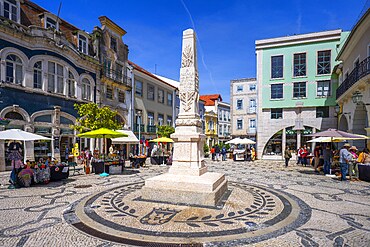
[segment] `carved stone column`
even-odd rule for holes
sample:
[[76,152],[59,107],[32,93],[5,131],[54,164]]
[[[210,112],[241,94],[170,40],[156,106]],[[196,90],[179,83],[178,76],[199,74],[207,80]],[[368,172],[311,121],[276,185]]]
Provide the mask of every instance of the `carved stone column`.
[[180,84],[179,88],[180,106],[180,112],[176,121],[175,133],[170,136],[174,141],[173,163],[168,173],[155,177],[146,180],[141,192],[144,199],[163,202],[193,204],[211,206],[215,206],[227,189],[227,181],[224,174],[207,172],[207,169],[204,163],[203,144],[204,146],[205,136],[202,132],[202,123],[198,113],[199,91],[199,83],[197,66],[196,47],[196,40],[194,31],[190,29],[183,31],[182,56],[182,63],[180,71]]

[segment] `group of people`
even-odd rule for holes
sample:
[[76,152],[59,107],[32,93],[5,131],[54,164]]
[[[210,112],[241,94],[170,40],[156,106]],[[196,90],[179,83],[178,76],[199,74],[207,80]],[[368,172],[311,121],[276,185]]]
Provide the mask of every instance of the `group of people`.
[[370,154],[368,149],[366,147],[362,152],[358,152],[357,148],[355,146],[351,146],[347,143],[343,145],[343,146],[339,153],[339,159],[341,174],[341,181],[347,181],[346,176],[348,173],[350,180],[359,180],[359,177],[358,164],[370,164]]
[[[297,165],[300,164],[307,166],[310,160],[309,158],[313,157],[313,162],[312,164],[315,172],[318,173],[319,166],[322,166],[324,174],[332,174],[332,168],[337,167],[336,164],[338,164],[338,172],[340,170],[341,181],[345,181],[348,173],[350,180],[359,180],[358,164],[370,164],[370,154],[368,149],[366,148],[360,153],[356,147],[357,146],[352,146],[346,142],[340,150],[333,150],[331,144],[327,144],[323,146],[319,144],[316,145],[313,152],[313,156],[310,155],[310,149],[305,145],[297,150]],[[290,159],[292,158],[291,150],[287,147],[284,154],[285,162],[285,166],[287,167]]]
[[211,151],[210,149],[212,160],[214,161],[216,161],[214,160],[219,161],[221,156],[222,161],[225,161],[226,159],[227,150],[225,146],[224,145],[221,149],[220,147],[217,143],[215,146],[212,146]]

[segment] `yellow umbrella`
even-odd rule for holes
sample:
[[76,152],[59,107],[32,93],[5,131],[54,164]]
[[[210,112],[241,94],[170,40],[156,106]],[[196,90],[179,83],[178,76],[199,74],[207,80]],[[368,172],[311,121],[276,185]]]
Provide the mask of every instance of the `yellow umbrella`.
[[[149,141],[152,142],[158,142],[167,143],[171,143],[175,142],[170,138],[166,137],[159,137],[161,138],[157,138]],[[165,166],[164,159],[164,151],[163,154],[163,164],[161,164]]]
[[101,128],[99,129],[79,134],[77,136],[81,137],[90,138],[112,138],[123,137],[127,137],[128,135],[121,132],[116,131],[105,128]]
[[[105,128],[101,128],[96,130],[85,132],[86,133],[81,133],[77,135],[78,137],[89,138],[110,138],[123,137],[127,137],[128,135],[124,133],[112,130]],[[105,162],[105,141],[103,141],[103,159]],[[106,174],[108,173],[104,172],[104,174]],[[105,166],[104,169],[105,170]]]
[[149,141],[152,142],[160,142],[167,143],[171,143],[175,142],[170,138],[166,137],[159,137],[161,138],[157,138]]

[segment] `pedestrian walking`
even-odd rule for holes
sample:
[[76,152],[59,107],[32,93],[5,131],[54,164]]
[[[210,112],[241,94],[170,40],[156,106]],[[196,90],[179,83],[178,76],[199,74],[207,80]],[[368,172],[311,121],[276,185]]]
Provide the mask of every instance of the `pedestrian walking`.
[[356,146],[351,146],[349,150],[352,156],[350,161],[349,162],[349,172],[350,180],[355,180],[355,181],[359,180],[359,175],[357,159],[358,159],[357,150]]
[[289,167],[288,166],[289,161],[292,156],[291,151],[290,153],[289,147],[286,147],[284,155],[285,161],[285,167]]
[[332,152],[330,146],[331,145],[327,145],[325,149],[323,151],[323,155],[324,163],[323,168],[325,176],[326,174],[330,174],[331,166]]
[[320,161],[321,152],[322,150],[320,145],[316,145],[315,149],[314,150],[314,171],[317,172],[318,172],[317,168],[318,168]]
[[303,147],[299,147],[299,149],[297,151],[297,164],[296,162],[297,165],[301,164],[302,166],[302,157],[301,156],[303,152]]
[[349,162],[352,158],[352,154],[349,152],[350,144],[346,143],[346,145],[345,143],[340,151],[339,159],[341,172],[341,181],[346,181],[346,177],[348,170],[348,164]]
[[222,160],[222,161],[226,161],[226,155],[227,151],[225,146],[223,146],[221,150]]
[[215,149],[216,156],[216,160],[219,161],[220,153],[220,148],[218,144],[216,144]]
[[215,161],[215,154],[216,156],[215,152],[215,148],[216,147],[212,146],[211,151],[210,149],[212,160],[213,161]]

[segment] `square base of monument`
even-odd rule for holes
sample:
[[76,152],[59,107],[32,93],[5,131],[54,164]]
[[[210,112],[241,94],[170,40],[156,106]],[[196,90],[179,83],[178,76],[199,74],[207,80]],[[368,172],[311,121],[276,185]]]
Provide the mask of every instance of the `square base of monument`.
[[175,204],[184,204],[206,206],[216,206],[217,203],[227,190],[227,181],[225,178],[224,174],[207,172],[200,176],[187,176],[167,173],[146,180],[145,185],[141,190],[142,199],[146,200],[170,203]]

